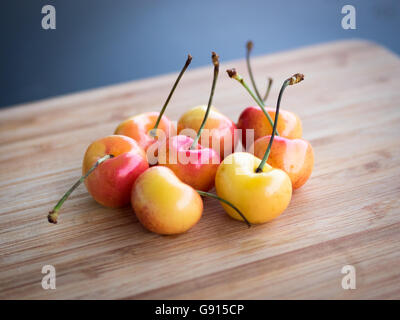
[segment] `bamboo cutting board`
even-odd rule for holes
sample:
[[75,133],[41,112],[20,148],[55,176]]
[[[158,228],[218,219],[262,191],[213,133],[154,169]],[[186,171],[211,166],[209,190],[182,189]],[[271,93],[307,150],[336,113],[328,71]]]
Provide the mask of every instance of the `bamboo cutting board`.
[[[97,138],[111,134],[121,120],[141,112],[159,110],[177,74],[172,74],[32,103],[0,111],[0,299],[142,298],[195,299],[200,298],[220,299],[319,298],[323,299],[400,298],[400,59],[389,51],[373,43],[358,40],[329,43],[257,58],[253,62],[257,81],[265,83],[266,76],[272,76],[276,81],[269,101],[274,105],[281,82],[296,72],[305,73],[305,81],[286,90],[281,106],[298,114],[302,118],[304,135],[313,145],[316,159],[313,175],[304,187],[294,192],[293,199],[287,211],[270,223],[250,228],[228,217],[218,202],[206,198],[203,219],[188,233],[177,236],[159,236],[146,231],[138,222],[130,208],[115,210],[103,208],[92,200],[82,185],[64,205],[58,225],[48,224],[46,214],[80,174],[82,158],[87,146]],[[175,120],[190,107],[207,102],[212,78],[212,65],[192,70],[184,76],[167,110],[167,115]],[[235,121],[246,106],[254,104],[242,87],[221,72],[214,101],[215,106]],[[56,290],[44,290],[41,285],[43,265],[53,265],[56,269]],[[344,265],[353,265],[356,270],[356,290],[344,290],[341,285]],[[224,63],[220,71],[234,67],[248,79],[243,60]]]

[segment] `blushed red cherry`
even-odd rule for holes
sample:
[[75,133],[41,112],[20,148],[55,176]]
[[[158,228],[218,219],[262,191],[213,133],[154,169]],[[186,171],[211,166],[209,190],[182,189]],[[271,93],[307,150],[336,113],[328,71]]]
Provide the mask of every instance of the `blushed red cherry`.
[[[264,108],[265,112],[258,106],[250,106],[243,110],[238,119],[237,127],[242,130],[242,143],[247,149],[247,140],[251,140],[246,135],[246,129],[254,130],[254,141],[264,136],[272,134],[272,126],[265,114],[266,112],[271,118],[275,118],[275,110],[266,107]],[[290,139],[297,139],[302,137],[302,126],[300,118],[292,112],[281,110],[278,123],[277,130],[280,136]]]
[[[310,143],[304,139],[289,139],[282,137],[275,137],[274,141],[272,145],[268,162],[272,167],[281,169],[287,173],[291,180],[293,189],[297,189],[304,185],[311,175],[314,164],[314,152]],[[266,150],[271,136],[267,135],[256,140],[251,148],[254,150],[254,155],[260,158],[262,157]]]
[[102,205],[107,207],[116,208],[125,206],[130,203],[130,197],[132,186],[136,179],[149,167],[144,150],[138,145],[136,141],[128,137],[120,135],[112,135],[100,139],[94,142],[88,147],[84,156],[82,167],[82,176],[66,193],[48,215],[49,222],[53,223],[57,223],[60,208],[74,190],[84,181],[88,191],[97,202]]

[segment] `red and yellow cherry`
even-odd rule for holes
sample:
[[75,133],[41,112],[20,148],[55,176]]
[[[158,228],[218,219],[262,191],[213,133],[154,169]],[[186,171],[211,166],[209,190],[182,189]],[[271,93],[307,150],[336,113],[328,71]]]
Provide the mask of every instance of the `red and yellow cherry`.
[[[264,136],[272,134],[272,126],[262,109],[258,106],[250,106],[243,110],[238,119],[237,127],[242,130],[242,141],[244,146],[246,147],[246,129],[254,129],[254,141]],[[277,128],[280,136],[290,139],[297,139],[302,137],[302,126],[300,118],[295,114],[289,111],[281,110],[279,116],[279,122]],[[265,108],[265,110],[271,118],[275,118],[275,110],[270,108]]]
[[161,166],[155,166],[145,171],[138,179],[133,186],[131,194],[131,201],[132,207],[138,219],[145,228],[153,232],[164,235],[178,234],[185,232],[194,226],[200,220],[203,209],[203,203],[199,194],[191,187],[183,182],[168,168]]
[[[234,73],[236,73],[236,77],[231,77],[238,81],[248,92],[258,105],[258,107],[249,107],[244,110],[239,117],[237,127],[242,130],[242,142],[246,148],[247,146],[247,142],[246,129],[254,130],[254,140],[267,135],[271,135],[274,123],[271,118],[275,116],[275,109],[266,108],[262,100],[257,97],[248,86],[242,77],[237,74],[235,68],[228,71]],[[282,110],[280,116],[280,122],[278,125],[276,134],[291,139],[301,138],[302,134],[302,127],[300,119],[298,116],[291,112]]]
[[[304,185],[311,175],[314,163],[314,154],[313,149],[310,143],[303,139],[293,139],[293,140],[278,136],[274,139],[267,163],[271,165],[272,167],[281,169],[287,173],[291,180],[293,189],[297,189]],[[250,149],[254,150],[254,156],[261,158],[265,153],[271,136],[265,136],[256,140]]]
[[116,208],[125,206],[130,203],[130,197],[132,186],[136,179],[149,167],[144,150],[138,145],[136,141],[128,137],[120,135],[111,135],[98,140],[94,142],[88,147],[84,156],[82,168],[82,176],[66,193],[48,215],[49,222],[53,223],[57,223],[60,208],[74,190],[84,181],[88,191],[95,200],[102,205],[107,207]]
[[[222,159],[234,151],[234,148],[237,141],[237,137],[234,134],[236,127],[233,121],[221,113],[215,108],[211,106],[207,120],[204,127],[205,129],[209,130],[208,141],[204,141],[200,138],[198,143],[213,147],[219,154]],[[178,134],[184,134],[186,129],[191,129],[197,132],[198,131],[205,116],[207,108],[204,104],[191,109],[182,115],[178,121],[177,128]]]
[[192,58],[190,54],[188,57],[169,94],[160,112],[149,112],[140,114],[129,118],[119,124],[115,131],[115,134],[127,136],[137,141],[139,145],[146,151],[157,140],[159,130],[163,132],[163,139],[176,134],[176,130],[173,124],[164,114],[167,106],[181,78],[191,62]]
[[158,165],[164,166],[170,168],[177,176],[181,181],[198,190],[205,191],[212,189],[214,185],[215,175],[220,162],[220,158],[216,151],[210,148],[204,148],[198,143],[195,148],[190,148],[193,144],[194,140],[188,136],[178,135],[169,138],[165,141],[160,143],[158,150]]
[[[278,121],[280,104],[283,91],[288,85],[292,85],[299,82],[304,78],[296,75],[284,81],[278,98],[272,135],[265,153],[262,160],[249,153],[239,152],[233,154],[224,159],[217,171],[216,178],[216,187],[217,195],[229,201],[236,206],[251,223],[265,223],[279,216],[288,206],[290,202],[292,194],[292,185],[289,176],[282,170],[271,167],[267,162],[275,135]],[[222,204],[226,212],[235,219],[239,220],[243,219],[239,215],[230,208]],[[237,80],[241,78],[233,68],[227,72],[229,76]]]
[[[267,164],[263,166],[261,172],[256,171],[262,161],[250,153],[242,152],[235,152],[224,159],[218,168],[215,181],[216,191],[218,196],[229,201],[237,207],[246,217],[250,223],[255,224],[265,223],[277,217],[286,209],[290,202],[292,194],[292,187],[290,179],[286,173],[279,169],[275,169]],[[241,216],[229,206],[221,203],[227,213],[233,218],[239,220],[243,220]]]
[[[119,124],[115,131],[115,134],[127,136],[135,140],[145,151],[155,142],[155,138],[149,133],[154,129],[158,119],[160,117],[160,113],[156,112],[146,112],[132,117],[125,120]],[[157,129],[162,131],[165,135],[165,137],[173,136],[176,132],[175,126],[167,117],[163,115],[160,119]]]
[[213,187],[217,168],[220,162],[220,158],[216,151],[210,148],[205,148],[198,142],[200,139],[208,119],[210,113],[213,96],[219,72],[219,63],[217,54],[213,51],[212,59],[214,66],[214,73],[212,86],[208,105],[196,136],[194,139],[184,135],[180,135],[170,138],[159,144],[158,155],[158,161],[159,165],[167,166],[184,182],[196,189],[203,191],[207,191]]
[[133,184],[137,177],[148,168],[148,164],[144,150],[140,147],[136,141],[128,137],[119,135],[112,135],[96,141],[89,146],[85,154],[83,162],[82,174],[85,175],[96,162],[100,158],[110,153],[114,157],[105,162],[85,179],[85,184],[89,192],[96,201],[104,206],[115,208],[126,206],[130,203],[130,192]]

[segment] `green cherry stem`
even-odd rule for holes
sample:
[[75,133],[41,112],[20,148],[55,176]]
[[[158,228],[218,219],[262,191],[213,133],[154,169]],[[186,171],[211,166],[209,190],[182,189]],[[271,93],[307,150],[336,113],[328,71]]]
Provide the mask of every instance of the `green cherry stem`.
[[292,76],[292,77],[285,80],[280,90],[278,98],[277,103],[275,114],[274,124],[272,134],[268,145],[265,153],[261,162],[256,170],[256,173],[262,172],[266,162],[267,162],[269,156],[273,141],[275,136],[277,123],[278,121],[280,105],[282,96],[284,91],[287,86],[292,85],[298,83],[304,79],[304,75],[300,74],[296,74]]
[[253,48],[253,43],[252,41],[248,41],[246,45],[246,60],[248,72],[249,73],[251,82],[255,92],[258,98],[264,102],[266,101],[269,95],[273,81],[273,79],[272,78],[268,78],[268,82],[266,90],[266,92],[263,98],[262,98],[258,89],[254,78],[250,61],[250,55]]
[[111,155],[108,154],[98,160],[97,161],[88,171],[85,175],[81,176],[79,180],[68,190],[58,202],[51,212],[49,212],[48,217],[48,221],[51,223],[56,224],[60,209],[63,204],[68,198],[71,194],[88,176],[103,162],[115,156]]
[[156,133],[156,131],[163,115],[170,100],[178,84],[184,73],[190,64],[192,60],[192,56],[189,54],[185,63],[172,88],[160,112],[155,125],[153,129],[150,131],[150,135],[154,137],[155,137]]
[[212,60],[214,67],[214,72],[212,85],[208,103],[207,109],[200,127],[196,137],[195,138],[190,148],[190,149],[194,149],[197,145],[199,139],[206,123],[211,107],[214,94],[217,80],[219,72],[219,56],[214,52],[212,52]]
[[[234,68],[232,69],[228,69],[227,72],[229,77],[234,79],[238,81],[248,92],[251,96],[256,102],[262,110],[264,114],[267,118],[269,122],[272,127],[274,126],[274,123],[272,119],[268,113],[265,109],[265,106],[261,99],[258,98],[252,91],[241,76],[237,73],[237,72]],[[279,135],[279,134],[276,130],[276,134]]]
[[251,82],[254,90],[258,98],[258,99],[262,100],[261,96],[257,87],[253,74],[250,62],[250,54],[253,48],[253,43],[252,41],[248,41],[246,45],[246,59],[247,67]]
[[268,83],[267,87],[266,92],[262,100],[264,102],[266,101],[268,97],[273,83],[273,79],[269,77],[268,79]]
[[248,227],[252,227],[250,223],[239,209],[230,202],[212,193],[196,190],[201,196],[207,196],[218,200],[228,205],[236,211],[243,219],[248,226]]

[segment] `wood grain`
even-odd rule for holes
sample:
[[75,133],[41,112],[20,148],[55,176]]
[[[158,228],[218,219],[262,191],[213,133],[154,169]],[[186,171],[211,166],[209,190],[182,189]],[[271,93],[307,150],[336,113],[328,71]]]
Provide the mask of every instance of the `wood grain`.
[[[303,121],[304,136],[314,146],[316,161],[311,181],[295,192],[289,208],[282,216],[270,223],[247,229],[245,225],[228,218],[217,201],[206,199],[204,215],[197,226],[184,235],[164,237],[150,233],[143,229],[130,209],[114,210],[103,208],[94,202],[83,187],[79,188],[65,205],[58,225],[49,225],[46,219],[47,212],[79,175],[84,150],[93,140],[112,133],[119,122],[127,117],[143,111],[159,110],[176,76],[172,74],[31,103],[0,111],[0,299],[54,299],[187,298],[256,299],[280,298],[355,299],[367,298],[400,299],[400,58],[374,43],[354,40],[324,44],[257,58],[253,62],[257,81],[265,81],[267,75],[276,79],[270,101],[275,101],[281,81],[296,72],[302,72],[307,77],[303,83],[287,90],[281,107],[296,112]],[[176,119],[191,106],[206,103],[212,78],[212,66],[192,70],[185,75],[167,111],[169,118]],[[238,83],[221,73],[214,101],[215,106],[236,121],[242,109],[253,103]],[[57,273],[57,290],[43,290],[41,286],[41,267],[47,264],[55,265]],[[341,269],[346,264],[354,265],[357,273],[357,290],[343,290]],[[225,63],[221,68],[235,67],[246,76],[244,60]]]

